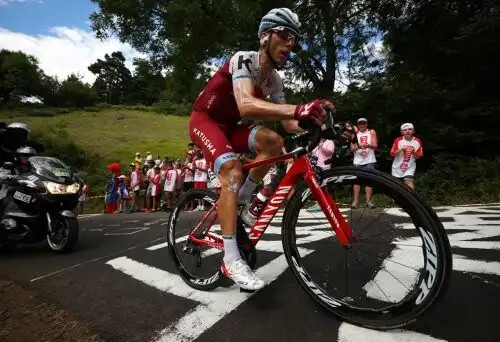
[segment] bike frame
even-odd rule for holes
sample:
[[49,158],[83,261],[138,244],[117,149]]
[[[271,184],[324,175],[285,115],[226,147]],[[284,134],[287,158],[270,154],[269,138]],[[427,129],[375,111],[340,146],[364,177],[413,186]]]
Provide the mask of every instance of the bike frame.
[[[249,233],[249,237],[251,242],[256,245],[266,230],[278,211],[282,203],[299,180],[304,177],[306,183],[324,213],[337,237],[338,242],[346,247],[350,247],[353,239],[351,227],[344,218],[331,195],[326,191],[326,187],[322,187],[317,183],[315,171],[305,153],[296,157],[298,150],[296,150],[285,154],[260,161],[249,163],[242,166],[243,170],[246,170],[265,165],[273,164],[277,162],[289,159],[294,158],[292,165],[266,204],[261,214]],[[218,207],[218,200],[204,216],[198,225],[189,233],[189,240],[197,244],[217,248],[223,251],[223,242],[221,238],[209,232],[218,215],[216,215],[212,218],[210,225],[206,230],[203,238],[197,238],[195,232],[199,229],[201,225]],[[211,240],[205,240],[206,236]]]

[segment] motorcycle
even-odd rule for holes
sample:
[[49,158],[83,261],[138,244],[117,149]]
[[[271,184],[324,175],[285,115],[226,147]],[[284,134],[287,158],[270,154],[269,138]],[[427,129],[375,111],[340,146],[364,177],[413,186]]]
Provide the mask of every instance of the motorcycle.
[[12,249],[19,243],[37,243],[46,239],[51,250],[56,253],[64,253],[71,252],[78,241],[79,233],[79,224],[72,210],[78,203],[77,195],[80,185],[74,181],[69,167],[57,158],[41,156],[33,156],[28,159],[29,171],[15,175],[16,165],[10,162],[3,162],[3,175],[0,175],[0,246],[6,249]]

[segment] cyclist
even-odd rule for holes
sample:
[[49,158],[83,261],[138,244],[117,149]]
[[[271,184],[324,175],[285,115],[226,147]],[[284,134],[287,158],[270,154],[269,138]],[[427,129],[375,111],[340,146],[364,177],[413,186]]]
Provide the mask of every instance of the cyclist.
[[[264,287],[264,282],[256,276],[240,256],[236,241],[236,225],[238,201],[249,202],[256,185],[269,170],[270,165],[252,169],[244,182],[240,162],[235,153],[255,152],[257,161],[281,154],[284,140],[275,132],[256,124],[238,124],[242,120],[280,120],[284,128],[289,132],[297,132],[301,130],[297,120],[312,120],[316,125],[321,125],[326,114],[323,105],[333,110],[333,104],[329,101],[317,99],[309,103],[298,105],[285,104],[282,80],[277,72],[283,66],[298,43],[301,24],[297,15],[287,8],[275,8],[264,15],[259,25],[258,34],[260,46],[258,51],[239,51],[216,72],[194,102],[189,124],[190,139],[202,149],[205,157],[221,180],[221,189],[219,205],[219,218],[223,236],[224,256],[220,271],[245,290],[256,290]],[[272,102],[265,101],[269,95]]]

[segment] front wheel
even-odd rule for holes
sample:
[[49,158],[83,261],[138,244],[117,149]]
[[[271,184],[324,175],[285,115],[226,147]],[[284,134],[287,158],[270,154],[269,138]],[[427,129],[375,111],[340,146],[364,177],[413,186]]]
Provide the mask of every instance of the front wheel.
[[53,252],[58,254],[67,253],[71,252],[76,244],[78,240],[79,234],[79,224],[77,218],[61,216],[61,217],[51,219],[54,220],[53,225],[52,232],[48,231],[47,234],[47,241],[49,246]]
[[[322,185],[334,199],[340,211],[351,227],[355,238],[352,248],[346,249],[338,243],[331,226],[322,210],[317,208],[310,190],[305,184],[298,185],[285,210],[282,226],[282,235],[284,250],[289,266],[305,291],[320,305],[346,322],[374,329],[391,329],[406,326],[429,309],[444,292],[448,285],[452,268],[451,250],[444,227],[434,212],[416,193],[394,178],[378,171],[365,170],[353,167],[338,167],[325,172]],[[360,186],[364,196],[364,187],[373,188],[372,202],[378,207],[367,206],[359,209],[357,201],[354,210],[351,206],[354,185]]]

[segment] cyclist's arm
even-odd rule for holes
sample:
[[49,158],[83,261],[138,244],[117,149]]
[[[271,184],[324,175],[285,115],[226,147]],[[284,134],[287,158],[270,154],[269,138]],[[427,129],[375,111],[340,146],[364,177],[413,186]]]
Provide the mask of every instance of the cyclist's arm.
[[[271,98],[274,103],[281,104],[286,104],[286,100],[284,90],[283,82],[276,71],[274,75],[275,77],[274,83],[275,87],[272,94],[271,93]],[[299,121],[294,119],[292,120],[281,120],[281,123],[284,129],[289,133],[294,133],[303,131],[303,129],[299,127]]]
[[233,76],[233,87],[234,95],[241,117],[246,119],[261,120],[294,120],[294,116],[296,105],[284,104],[277,104],[260,99],[255,97],[255,92],[253,83],[251,79],[242,78],[234,80]]
[[260,99],[255,96],[255,88],[251,71],[252,63],[258,63],[250,53],[246,52],[238,52],[231,58],[229,71],[232,76],[233,92],[238,108],[240,115],[243,119],[264,120],[290,120],[294,119],[294,115],[297,105],[277,104]]

